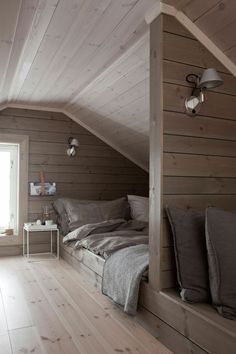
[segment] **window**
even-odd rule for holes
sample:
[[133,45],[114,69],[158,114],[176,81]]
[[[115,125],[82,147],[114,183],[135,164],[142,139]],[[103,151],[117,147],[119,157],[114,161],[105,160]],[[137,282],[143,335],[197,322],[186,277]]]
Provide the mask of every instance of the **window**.
[[22,235],[23,225],[28,219],[28,163],[29,141],[29,137],[25,135],[9,134],[0,133],[0,153],[1,159],[0,164],[1,168],[0,173],[0,229],[7,229],[9,224],[14,230],[14,236],[0,236],[0,246],[21,245],[23,240]]
[[0,179],[0,196],[1,194],[0,203],[0,232],[2,232],[6,229],[11,227],[14,231],[14,235],[18,234],[18,205],[19,183],[19,144],[14,144],[0,143],[0,164],[1,168]]

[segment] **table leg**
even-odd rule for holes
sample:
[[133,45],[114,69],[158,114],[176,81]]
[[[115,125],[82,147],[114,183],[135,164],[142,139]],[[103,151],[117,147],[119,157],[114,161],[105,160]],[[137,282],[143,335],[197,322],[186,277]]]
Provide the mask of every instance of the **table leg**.
[[27,258],[29,261],[29,232],[27,229]]
[[59,259],[59,230],[57,230],[57,259]]
[[53,249],[52,240],[52,229],[50,232],[51,246],[51,255],[53,253]]
[[25,231],[23,227],[23,257],[25,254]]

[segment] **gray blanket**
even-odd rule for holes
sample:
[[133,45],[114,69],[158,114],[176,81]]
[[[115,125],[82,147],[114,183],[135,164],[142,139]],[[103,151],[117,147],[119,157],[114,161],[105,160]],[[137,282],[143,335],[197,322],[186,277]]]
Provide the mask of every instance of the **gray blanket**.
[[63,239],[63,244],[71,244],[73,241],[73,248],[76,249],[85,248],[96,254],[100,255],[106,258],[116,251],[123,248],[141,244],[148,244],[148,224],[144,222],[133,220],[128,221],[120,219],[116,220],[110,220],[100,223],[84,225],[66,235]]
[[149,257],[148,246],[143,244],[138,245],[122,249],[114,253],[106,260],[103,271],[102,290],[103,294],[108,296],[116,303],[124,307],[124,311],[131,315],[135,315],[137,308],[140,282],[143,274],[148,267],[149,261]]
[[132,246],[142,244],[148,244],[148,235],[143,233],[143,232],[131,230],[127,231],[128,230],[119,231],[115,231],[103,234],[97,234],[91,235],[81,240],[76,242],[74,249],[85,248],[96,254],[101,256],[106,259],[113,253],[121,249]]

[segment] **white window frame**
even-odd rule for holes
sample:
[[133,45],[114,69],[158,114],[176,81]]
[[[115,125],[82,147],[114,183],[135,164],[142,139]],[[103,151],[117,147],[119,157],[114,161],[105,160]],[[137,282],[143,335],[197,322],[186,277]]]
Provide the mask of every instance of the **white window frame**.
[[6,144],[17,144],[19,149],[18,156],[19,156],[18,165],[18,191],[17,210],[18,208],[17,217],[17,234],[12,236],[0,236],[0,246],[9,245],[17,245],[22,244],[23,238],[23,233],[22,233],[24,222],[26,222],[28,217],[28,164],[29,142],[29,137],[25,135],[11,134],[4,134],[0,133],[0,142]]
[[[0,152],[5,151],[10,153],[11,172],[10,173],[10,187],[11,185],[10,192],[10,218],[13,219],[13,225],[11,222],[11,228],[12,226],[14,230],[14,234],[18,235],[18,216],[19,194],[19,175],[18,171],[19,165],[19,144],[15,144],[3,143],[0,140]],[[3,230],[0,224],[0,231],[2,232],[5,231]],[[5,224],[5,228],[9,227]]]

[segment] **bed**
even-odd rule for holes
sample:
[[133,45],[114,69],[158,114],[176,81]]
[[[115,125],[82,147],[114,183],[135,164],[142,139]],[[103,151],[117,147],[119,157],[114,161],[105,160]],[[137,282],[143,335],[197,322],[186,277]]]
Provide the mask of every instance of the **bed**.
[[[60,241],[61,254],[68,262],[95,279],[96,285],[102,286],[102,292],[118,304],[123,306],[125,312],[135,315],[138,301],[139,286],[143,275],[146,276],[149,262],[148,239],[148,199],[143,197],[129,196],[129,202],[124,198],[111,201],[83,201],[63,199],[56,202],[54,206],[59,216],[59,224],[64,234]],[[140,204],[145,204],[147,214],[145,217]],[[133,201],[138,208],[133,207]]]

